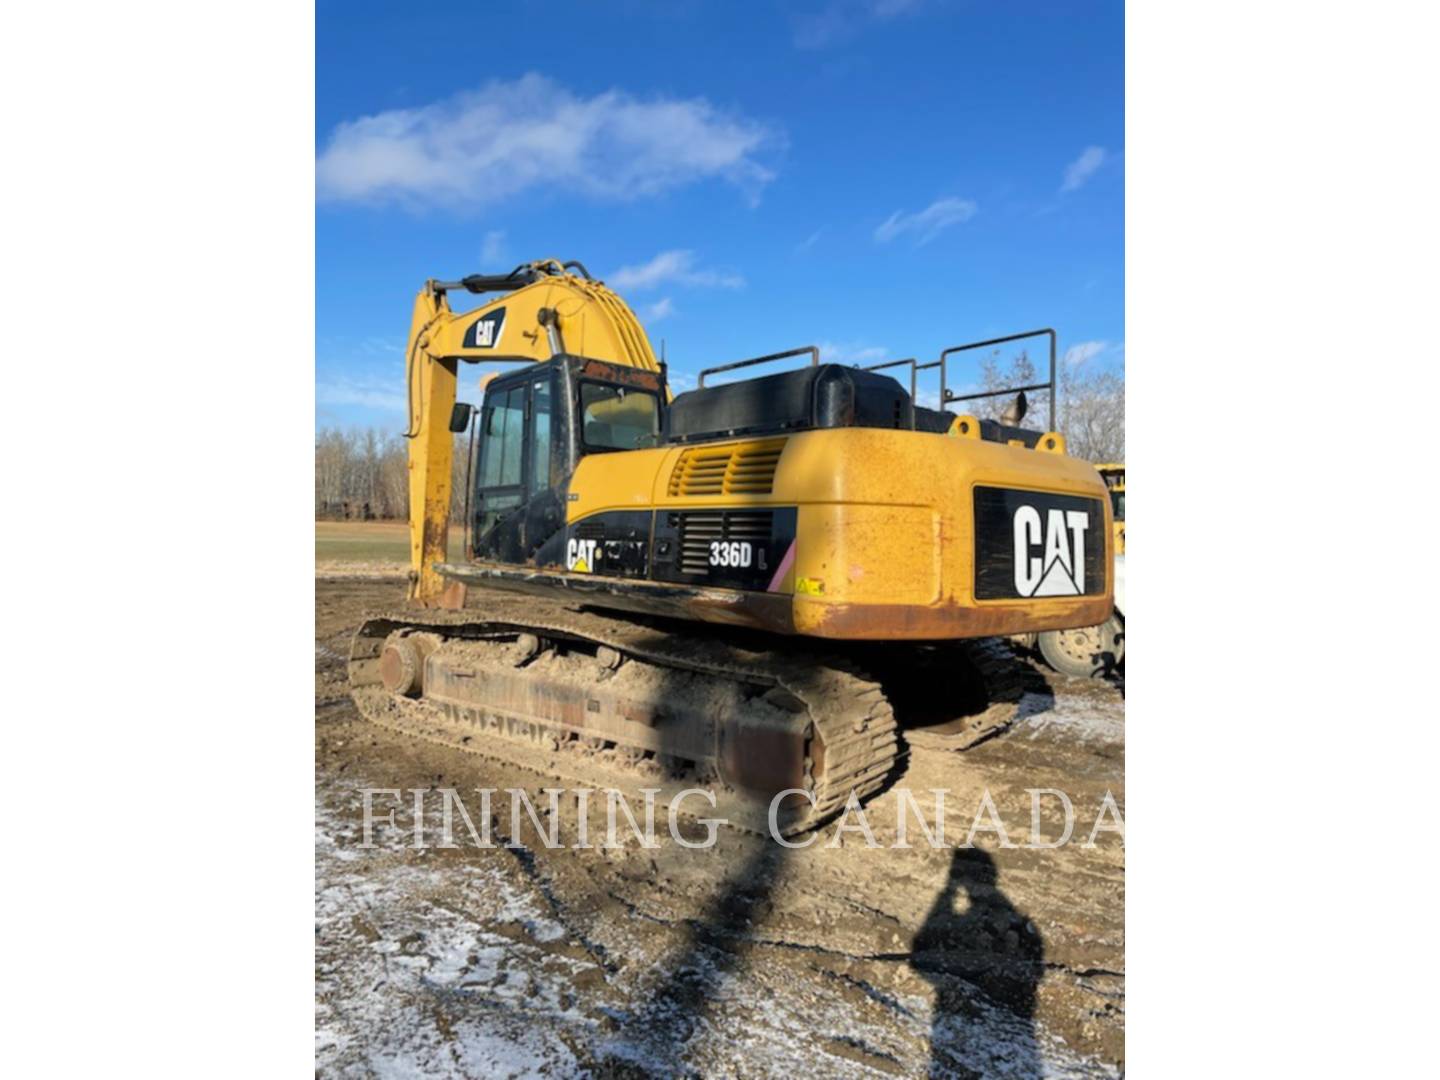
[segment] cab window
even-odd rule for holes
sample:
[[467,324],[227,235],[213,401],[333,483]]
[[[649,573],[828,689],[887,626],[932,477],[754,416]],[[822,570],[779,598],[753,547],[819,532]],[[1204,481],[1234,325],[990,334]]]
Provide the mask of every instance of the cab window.
[[659,431],[659,409],[656,395],[646,391],[595,382],[582,382],[580,386],[582,437],[586,450],[627,450],[654,445]]
[[522,385],[511,389],[503,395],[497,394],[491,404],[482,444],[480,476],[479,486],[483,488],[517,486],[521,483],[521,462],[523,443],[526,387]]
[[548,374],[533,384],[532,419],[530,442],[530,474],[529,490],[532,494],[554,486],[555,478],[552,473],[551,416],[551,380]]

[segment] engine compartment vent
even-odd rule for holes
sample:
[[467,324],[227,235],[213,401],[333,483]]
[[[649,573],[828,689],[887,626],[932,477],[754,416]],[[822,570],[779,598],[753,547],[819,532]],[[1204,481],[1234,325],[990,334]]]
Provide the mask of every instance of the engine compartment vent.
[[767,495],[772,493],[774,476],[786,439],[778,438],[717,446],[697,446],[682,453],[671,474],[668,491],[673,496]]
[[699,511],[683,512],[678,515],[679,522],[680,570],[688,574],[707,574],[710,569],[710,545],[714,542],[748,541],[757,545],[768,541],[773,533],[774,517],[773,511]]

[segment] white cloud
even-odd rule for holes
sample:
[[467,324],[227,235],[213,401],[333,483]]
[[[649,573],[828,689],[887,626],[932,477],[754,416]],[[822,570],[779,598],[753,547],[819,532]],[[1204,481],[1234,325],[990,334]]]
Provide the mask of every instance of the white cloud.
[[488,272],[497,272],[502,269],[500,264],[507,262],[506,234],[504,230],[491,230],[486,233],[483,240],[481,254],[481,264]]
[[397,202],[415,208],[438,202],[479,206],[546,185],[595,199],[623,200],[656,194],[690,183],[719,177],[740,187],[753,200],[774,174],[756,155],[783,144],[783,135],[766,124],[719,110],[703,98],[642,100],[616,89],[587,98],[577,96],[547,77],[532,73],[510,82],[499,81],[419,108],[387,110],[338,125],[316,161],[317,191],[322,201],[374,203]]
[[392,357],[402,355],[406,343],[404,339],[376,336],[371,336],[365,338],[358,343],[358,350],[370,356],[383,356]]
[[402,377],[359,376],[338,374],[316,381],[316,403],[323,406],[355,406],[400,414],[404,413],[407,408]]
[[1083,364],[1104,352],[1108,347],[1108,341],[1087,341],[1068,347],[1062,359],[1067,366],[1076,367]]
[[885,22],[917,9],[924,0],[827,0],[819,9],[796,15],[792,22],[794,44],[799,48],[811,50],[821,49],[840,44],[856,36],[870,21]]
[[819,240],[829,227],[828,225],[823,225],[812,233],[803,241],[797,245],[794,250],[796,254],[801,254],[809,251]]
[[1100,146],[1090,146],[1085,148],[1078,158],[1066,167],[1060,191],[1064,193],[1078,189],[1100,168],[1106,158],[1106,151]]
[[824,341],[817,344],[822,363],[832,363],[856,366],[863,366],[882,362],[890,357],[887,349],[883,346],[873,346],[858,342],[844,342],[840,343]]
[[647,307],[642,315],[646,322],[657,322],[672,315],[675,311],[671,298],[665,297]]
[[739,288],[745,286],[744,278],[732,272],[695,268],[694,252],[686,250],[670,250],[658,254],[646,263],[622,267],[609,277],[608,283],[618,291],[639,291],[670,283],[693,287]]
[[874,237],[877,242],[886,243],[906,233],[915,233],[915,246],[923,246],[935,238],[941,231],[954,225],[966,222],[979,211],[975,201],[953,197],[938,199],[923,210],[910,214],[898,211],[875,229]]

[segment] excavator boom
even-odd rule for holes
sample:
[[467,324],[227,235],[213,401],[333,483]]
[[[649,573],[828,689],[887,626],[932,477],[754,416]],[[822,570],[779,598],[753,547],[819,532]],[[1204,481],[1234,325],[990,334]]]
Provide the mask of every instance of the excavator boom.
[[[643,328],[623,300],[589,275],[579,263],[562,264],[551,258],[519,266],[508,275],[473,275],[455,282],[428,281],[415,300],[407,348],[407,378],[411,565],[409,599],[425,604],[436,603],[446,585],[434,566],[445,561],[451,490],[453,438],[449,423],[456,400],[459,363],[506,363],[543,362],[568,351],[623,366],[658,372],[660,368]],[[450,308],[449,293],[463,291],[473,294],[499,292],[503,295],[473,310],[457,313]]]

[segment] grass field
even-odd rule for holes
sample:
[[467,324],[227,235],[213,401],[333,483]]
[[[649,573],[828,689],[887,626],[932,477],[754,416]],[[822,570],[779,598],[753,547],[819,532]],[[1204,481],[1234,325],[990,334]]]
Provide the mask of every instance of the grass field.
[[[317,521],[315,525],[316,548],[315,555],[317,562],[409,563],[409,537],[407,523],[400,522]],[[448,544],[449,552],[457,555],[463,547],[463,527],[451,526]]]

